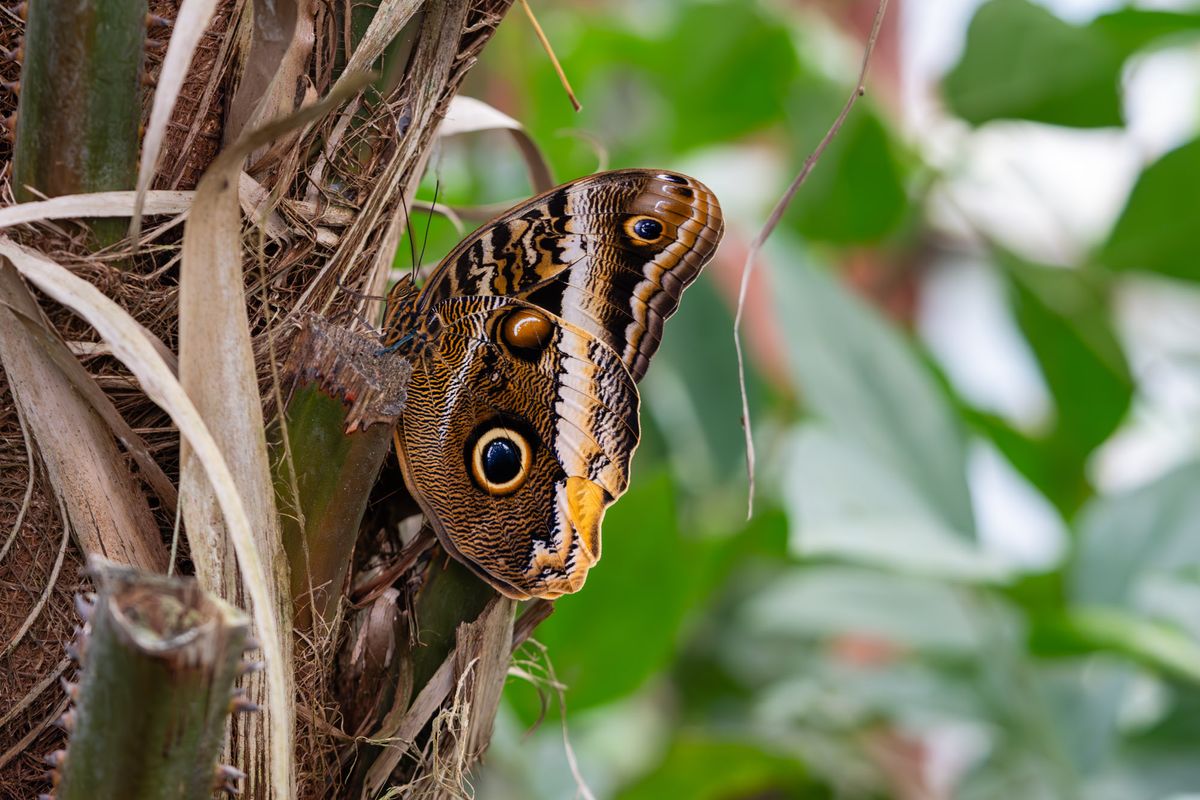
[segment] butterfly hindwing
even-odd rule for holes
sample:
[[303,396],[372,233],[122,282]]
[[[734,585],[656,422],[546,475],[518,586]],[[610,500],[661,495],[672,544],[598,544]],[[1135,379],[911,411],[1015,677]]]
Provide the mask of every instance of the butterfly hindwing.
[[600,523],[605,509],[627,486],[630,460],[638,441],[638,396],[633,380],[613,349],[589,334],[527,302],[500,297],[455,297],[438,304],[436,342],[414,365],[407,405],[402,424],[403,464],[406,480],[444,543],[502,591],[512,597],[552,597],[577,590],[600,554]]

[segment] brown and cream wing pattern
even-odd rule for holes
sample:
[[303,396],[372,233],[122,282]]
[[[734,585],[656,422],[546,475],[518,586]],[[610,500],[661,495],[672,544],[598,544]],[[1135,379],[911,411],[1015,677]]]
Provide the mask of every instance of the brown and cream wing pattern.
[[436,305],[436,338],[416,359],[401,427],[401,461],[407,482],[446,546],[505,595],[521,599],[533,596],[550,598],[577,590],[600,555],[600,524],[605,510],[627,487],[630,460],[638,442],[638,393],[631,377],[614,350],[587,332],[522,300],[494,297],[450,297]]
[[428,313],[441,301],[454,296],[506,296],[527,300],[608,344],[618,354],[635,381],[640,380],[659,345],[665,320],[677,309],[682,294],[713,254],[723,232],[723,218],[714,194],[699,181],[677,173],[647,170],[619,170],[590,176],[549,191],[524,202],[468,237],[441,263],[422,292],[419,313]]
[[673,172],[624,170],[593,175],[561,186],[521,204],[474,232],[443,260],[420,290],[409,277],[398,282],[389,296],[383,341],[386,348],[406,354],[414,367],[399,432],[401,462],[406,482],[446,549],[506,596],[552,598],[579,590],[601,553],[600,525],[606,509],[628,486],[630,463],[639,438],[637,382],[660,343],[664,322],[677,309],[682,293],[713,254],[724,228],[719,207],[711,192],[698,181]]

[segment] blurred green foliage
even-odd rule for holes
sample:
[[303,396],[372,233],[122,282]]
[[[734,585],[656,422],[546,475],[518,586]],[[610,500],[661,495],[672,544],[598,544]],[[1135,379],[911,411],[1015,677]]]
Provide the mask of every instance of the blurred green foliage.
[[[608,166],[669,167],[727,187],[730,169],[754,183],[724,196],[730,224],[723,256],[688,294],[642,387],[644,435],[631,489],[605,519],[604,557],[580,594],[564,598],[537,633],[563,685],[570,737],[583,776],[598,797],[777,798],[870,797],[1152,799],[1200,790],[1200,466],[1184,465],[1128,493],[1098,493],[1094,457],[1127,424],[1141,388],[1113,309],[1127,282],[1148,274],[1185,284],[1200,279],[1200,137],[1145,165],[1114,225],[1069,265],[1036,263],[991,241],[982,245],[1014,324],[1046,386],[1050,408],[1042,423],[1030,427],[973,405],[909,332],[836,276],[865,252],[893,268],[889,278],[921,290],[939,172],[911,148],[891,106],[864,98],[797,198],[764,256],[770,316],[783,351],[778,365],[751,351],[750,398],[759,448],[757,515],[744,521],[745,480],[729,283],[713,273],[740,264],[746,243],[843,103],[857,72],[860,43],[844,40],[820,13],[755,0],[609,2],[534,5],[585,108],[574,115],[547,59],[519,12],[507,19],[466,88],[525,124],[562,180]],[[1120,8],[1081,25],[1029,0],[987,0],[974,13],[961,54],[941,83],[944,107],[970,129],[1012,124],[1118,128],[1125,123],[1123,74],[1147,50],[1195,46],[1200,13]],[[539,684],[513,679],[479,796],[498,799],[575,797],[549,674]],[[1061,556],[1036,571],[1001,557],[978,532],[970,455],[986,443],[1029,483],[1069,534]],[[421,194],[461,207],[506,201],[529,193],[519,157],[504,133],[447,139]],[[438,259],[460,236],[445,220],[414,221],[425,262]],[[540,717],[539,689],[551,706],[542,727],[523,740],[518,733]]]
[[1200,180],[1200,139],[1196,139],[1168,153],[1145,169],[1134,188],[1128,203],[1098,257],[1101,262],[1116,270],[1145,270],[1191,280],[1200,280],[1200,260],[1196,256],[1195,228],[1200,221],[1200,206],[1197,202],[1195,188]]
[[1121,109],[1118,84],[1123,59],[1117,47],[1102,32],[1074,26],[1055,17],[1050,11],[1028,0],[993,0],[980,7],[969,27],[964,57],[945,78],[944,91],[949,109],[975,126],[997,119],[1018,119],[1083,128],[1121,125]]

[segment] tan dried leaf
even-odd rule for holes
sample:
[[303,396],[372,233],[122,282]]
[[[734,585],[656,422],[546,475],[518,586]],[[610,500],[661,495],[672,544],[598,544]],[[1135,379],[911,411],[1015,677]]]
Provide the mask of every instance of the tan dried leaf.
[[[167,555],[145,497],[137,486],[107,426],[26,327],[22,317],[41,325],[41,312],[25,284],[7,263],[0,262],[0,356],[18,409],[36,443],[52,485],[63,504],[81,549],[86,553],[102,553],[112,559],[153,572],[166,571]],[[75,360],[60,340],[47,330],[48,347],[60,347],[66,359]]]
[[474,98],[459,95],[452,99],[437,134],[442,137],[489,130],[508,130],[517,144],[525,164],[534,193],[539,193],[552,187],[556,184],[545,156],[521,123],[482,101]]
[[136,188],[136,195],[130,228],[130,238],[136,243],[140,235],[143,202],[155,174],[161,149],[174,107],[186,77],[194,53],[209,24],[217,5],[217,0],[182,0],[157,82],[150,117],[143,141]]
[[[231,539],[251,602],[254,622],[261,641],[271,696],[290,706],[291,696],[281,644],[281,635],[264,567],[256,548],[250,522],[237,485],[214,438],[185,390],[131,316],[95,287],[48,258],[5,237],[0,237],[0,255],[8,258],[24,276],[46,294],[71,309],[88,321],[112,348],[113,354],[135,374],[148,398],[165,410],[194,450],[213,487]],[[291,775],[272,775],[277,798],[287,798]],[[282,770],[290,768],[290,741],[283,741],[281,763]]]

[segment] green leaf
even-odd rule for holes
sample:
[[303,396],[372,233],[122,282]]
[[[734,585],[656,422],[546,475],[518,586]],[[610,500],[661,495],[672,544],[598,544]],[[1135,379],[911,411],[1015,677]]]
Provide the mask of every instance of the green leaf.
[[[870,101],[859,102],[831,141],[784,217],[791,228],[809,240],[842,244],[878,241],[900,229],[911,211],[906,184],[907,154],[891,132],[889,125]],[[805,71],[797,76],[788,106],[788,131],[793,157],[792,174],[800,168],[802,161],[816,149],[845,103],[852,87],[820,70]]]
[[1016,318],[1037,359],[1058,410],[1057,431],[1077,453],[1080,467],[1087,454],[1110,436],[1124,417],[1131,403],[1133,382],[1127,362],[1110,320],[1106,287],[1099,284],[1092,275],[1078,270],[1036,266],[1011,257],[1005,259]]
[[1200,260],[1197,256],[1197,232],[1200,228],[1200,194],[1195,190],[1200,183],[1200,139],[1195,139],[1161,157],[1142,172],[1109,238],[1097,256],[1100,262],[1116,270],[1143,270],[1191,280],[1200,280]]
[[1003,266],[1014,316],[1038,363],[1056,406],[1052,427],[1032,433],[1019,430],[1000,417],[968,407],[962,411],[973,427],[990,438],[1021,474],[1036,486],[1069,519],[1093,493],[1086,471],[1088,456],[1116,430],[1131,406],[1134,381],[1111,317],[1107,277],[1094,271],[1036,265],[1003,251],[997,253],[999,264]]
[[968,29],[966,45],[962,58],[944,79],[944,94],[950,110],[975,126],[995,119],[1018,119],[1083,128],[1118,126],[1123,124],[1118,90],[1122,59],[1121,50],[1099,31],[1070,25],[1042,7],[1025,0],[991,0],[978,9]]
[[1144,487],[1118,495],[1094,500],[1081,514],[1078,550],[1070,575],[1071,594],[1077,603],[1134,610],[1149,583],[1160,577],[1195,575],[1200,566],[1200,464],[1194,462],[1172,472]]
[[610,10],[601,4],[584,14],[550,5],[538,13],[584,108],[575,114],[565,98],[558,76],[527,25],[502,25],[484,53],[480,73],[510,76],[521,108],[506,108],[527,125],[564,176],[594,170],[596,158],[592,149],[560,134],[565,129],[585,130],[603,144],[615,165],[628,166],[666,162],[696,148],[729,142],[780,122],[800,67],[789,28],[757,2],[694,2],[659,3],[652,9],[635,8]]
[[780,637],[818,639],[848,634],[876,637],[903,647],[950,654],[966,655],[979,652],[983,643],[966,594],[954,588],[926,580],[849,567],[824,566],[794,570],[767,585],[744,608],[737,627],[755,637]]
[[773,753],[764,747],[731,738],[714,738],[706,735],[684,734],[673,741],[663,760],[655,770],[618,794],[619,800],[657,800],[670,797],[687,798],[691,800],[728,800],[732,798],[769,797],[824,798],[830,795],[813,783],[803,765],[793,757]]
[[[1070,576],[1071,593],[1077,604],[1108,609],[1139,618],[1168,623],[1193,637],[1200,637],[1200,495],[1195,491],[1200,482],[1200,462],[1192,462],[1139,489],[1093,502],[1082,514],[1078,552]],[[1163,634],[1156,637],[1147,632],[1147,638],[1131,645],[1150,651],[1145,658],[1158,657],[1175,672],[1187,675],[1187,668],[1180,666],[1178,653],[1161,654]]]
[[[787,218],[806,239],[842,243],[878,241],[900,227],[908,212],[908,198],[896,145],[876,113],[868,107],[857,107],[851,114],[819,161],[788,211]],[[821,139],[816,137],[797,149],[797,158],[807,156]],[[829,104],[821,119],[833,122],[840,103]],[[815,116],[820,105],[800,101],[805,114]],[[838,90],[838,96],[845,95],[845,90]]]
[[1069,448],[1064,439],[1056,437],[1051,433],[1044,436],[1033,436],[1016,429],[1000,416],[968,408],[965,413],[973,426],[990,439],[1017,470],[1023,476],[1046,496],[1065,518],[1070,518],[1094,492],[1080,463],[1078,452]]
[[775,268],[772,277],[780,322],[786,340],[791,369],[798,388],[810,408],[846,440],[859,443],[905,480],[947,527],[966,537],[974,534],[973,514],[965,476],[966,460],[963,433],[943,394],[900,334],[823,271],[803,262]]
[[1178,41],[1182,42],[1200,33],[1200,12],[1181,12],[1129,7],[1098,16],[1089,26],[1104,35],[1119,48],[1123,55],[1128,56],[1152,44],[1170,44]]
[[1114,432],[1130,408],[1134,385],[1129,366],[1111,322],[1107,286],[1095,272],[1035,265],[1003,252],[999,258],[1005,269],[1014,315],[1036,358],[1054,400],[1056,413],[1052,429],[1030,436],[1013,429],[1001,420],[981,414],[974,415],[975,420],[1022,472],[1067,516],[1073,515],[1092,492],[1086,473],[1087,460],[1092,451]]
[[[724,143],[778,120],[785,98],[800,68],[789,31],[777,16],[766,14],[758,3],[688,3],[675,6],[677,18],[668,35],[643,51],[651,58],[645,62],[646,76],[663,95],[686,98],[689,104],[680,111],[672,142],[675,147],[692,147],[712,142]],[[701,57],[690,59],[688,68],[680,69],[680,57],[695,52]],[[702,98],[722,98],[720,103],[701,102]]]
[[1137,671],[1130,665],[1118,659],[1093,657],[1067,660],[1037,666],[1032,675],[1037,692],[1038,702],[1042,705],[1063,755],[1076,775],[1097,775],[1110,760],[1120,740],[1121,712],[1129,703],[1129,697],[1136,683]]
[[1062,621],[1063,627],[1079,641],[1096,649],[1120,653],[1146,665],[1195,683],[1200,683],[1200,644],[1174,627],[1145,620],[1135,615],[1116,610],[1096,607],[1075,610],[1068,613]]
[[[546,646],[559,679],[567,684],[567,709],[573,712],[603,704],[633,692],[653,674],[662,670],[674,654],[685,614],[695,601],[697,587],[706,570],[707,548],[703,540],[685,536],[677,526],[673,484],[666,475],[642,476],[605,516],[602,560],[589,573],[585,590],[556,600],[554,614],[537,628],[536,638]],[[530,691],[519,691],[512,699],[527,720],[537,716]]]
[[859,446],[815,423],[802,428],[794,440],[793,457],[784,485],[792,524],[792,545],[802,558],[826,557],[910,573],[974,582],[1007,580],[1009,570],[1003,562],[981,551],[976,544],[948,526],[906,480],[904,472],[890,467]]

